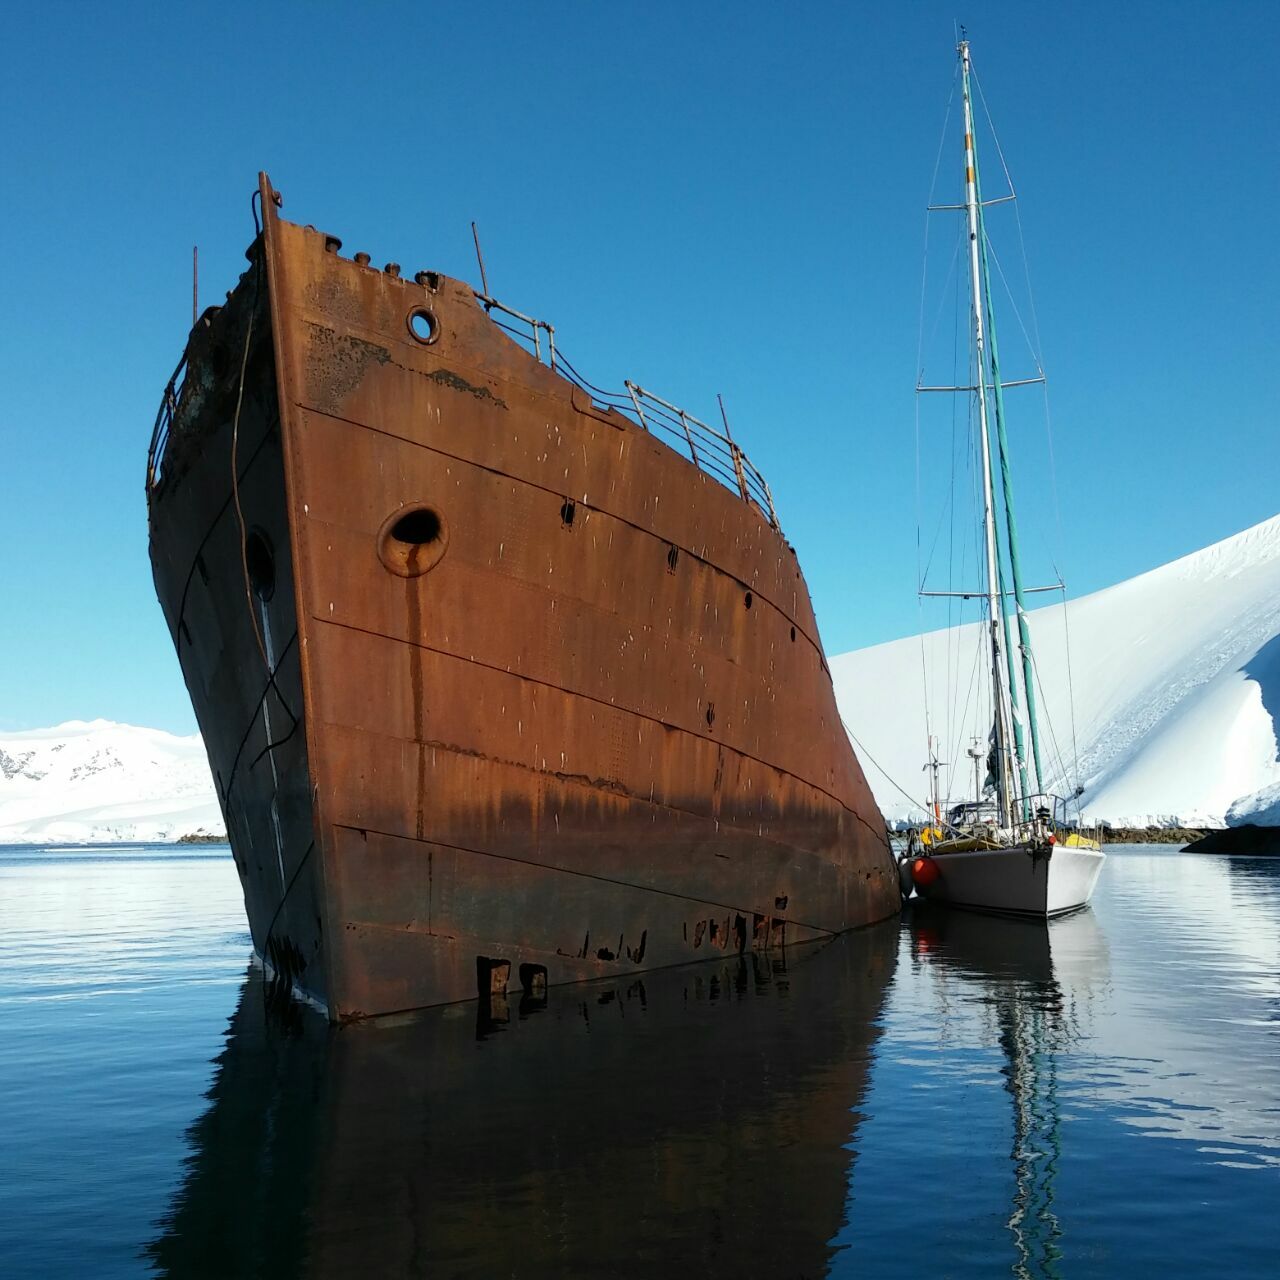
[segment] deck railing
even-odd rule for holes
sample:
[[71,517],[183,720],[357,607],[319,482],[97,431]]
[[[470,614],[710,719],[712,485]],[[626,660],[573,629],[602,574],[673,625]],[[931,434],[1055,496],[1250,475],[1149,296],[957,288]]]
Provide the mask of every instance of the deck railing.
[[164,458],[174,417],[181,393],[186,371],[186,353],[184,353],[166,386],[153,430],[147,456],[146,489],[148,496],[158,487],[162,479]]
[[[698,468],[759,509],[775,529],[781,529],[770,488],[762,475],[731,435],[726,417],[722,430],[716,429],[682,409],[629,380],[624,380],[625,394],[601,390],[582,377],[555,344],[555,326],[517,311],[478,291],[474,294],[493,322],[522,343],[538,359],[589,394],[596,403],[632,416],[646,432],[672,437]],[[546,337],[544,359],[543,333]]]
[[625,384],[641,426],[651,432],[660,431],[685,442],[692,460],[699,468],[739,494],[744,501],[757,506],[775,528],[779,527],[771,492],[763,476],[732,438],[726,420],[723,433],[627,379]]

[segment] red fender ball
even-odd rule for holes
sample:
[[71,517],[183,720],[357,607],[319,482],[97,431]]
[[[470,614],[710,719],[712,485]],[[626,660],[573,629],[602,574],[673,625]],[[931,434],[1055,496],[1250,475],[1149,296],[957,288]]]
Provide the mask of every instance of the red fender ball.
[[940,871],[934,859],[926,857],[921,857],[914,860],[912,864],[912,877],[916,886],[922,888],[932,885],[940,878]]

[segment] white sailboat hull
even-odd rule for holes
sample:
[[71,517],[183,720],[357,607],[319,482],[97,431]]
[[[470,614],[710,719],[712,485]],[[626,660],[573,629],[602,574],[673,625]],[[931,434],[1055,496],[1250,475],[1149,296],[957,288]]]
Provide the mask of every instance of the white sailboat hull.
[[1088,903],[1106,857],[1100,850],[1060,845],[1034,855],[1026,845],[990,849],[936,853],[932,858],[939,874],[931,884],[916,886],[918,894],[928,899],[968,908],[1035,916],[1045,918],[1075,910]]

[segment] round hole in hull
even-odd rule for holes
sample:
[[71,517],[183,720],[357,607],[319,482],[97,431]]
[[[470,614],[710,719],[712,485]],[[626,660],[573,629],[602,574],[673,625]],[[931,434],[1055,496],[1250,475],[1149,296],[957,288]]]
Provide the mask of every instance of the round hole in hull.
[[414,577],[425,573],[439,563],[448,547],[448,528],[443,516],[437,509],[426,503],[415,503],[404,506],[388,517],[378,535],[378,554],[385,568],[401,577]]
[[411,546],[419,546],[430,545],[439,539],[442,528],[442,523],[438,513],[433,508],[423,507],[408,511],[395,521],[390,531],[390,536],[398,542]]
[[429,345],[435,342],[439,336],[439,324],[433,311],[425,307],[416,307],[408,313],[407,324],[410,333],[420,344]]
[[250,588],[257,597],[264,602],[269,601],[274,594],[275,582],[274,556],[270,540],[262,530],[254,528],[247,533],[244,544],[244,557]]

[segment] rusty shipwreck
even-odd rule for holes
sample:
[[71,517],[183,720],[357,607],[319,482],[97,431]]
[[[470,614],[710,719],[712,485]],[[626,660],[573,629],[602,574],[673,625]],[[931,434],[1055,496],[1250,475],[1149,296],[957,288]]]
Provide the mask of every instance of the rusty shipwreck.
[[153,576],[209,756],[257,952],[277,979],[344,1019],[636,971],[818,938],[892,915],[900,896],[884,824],[841,725],[806,586],[763,479],[732,439],[630,383],[617,398],[589,386],[556,349],[554,331],[452,278],[342,257],[338,239],[279,217],[280,197],[262,175],[248,268],[225,303],[200,315],[164,397],[149,451],[146,481]]

